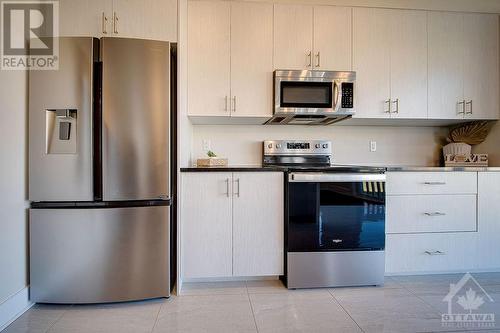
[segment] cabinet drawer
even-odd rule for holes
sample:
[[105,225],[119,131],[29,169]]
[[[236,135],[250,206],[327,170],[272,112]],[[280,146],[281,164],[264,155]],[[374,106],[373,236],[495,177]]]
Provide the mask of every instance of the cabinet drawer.
[[476,210],[476,195],[404,195],[400,196],[388,196],[386,204],[386,226],[387,233],[419,233],[442,232],[452,232],[473,231],[477,231]]
[[396,274],[403,273],[419,273],[446,272],[467,271],[475,268],[477,239],[478,233],[473,232],[469,233],[405,234],[386,235],[386,273]]
[[387,194],[392,195],[427,194],[477,194],[477,173],[473,172],[391,172],[387,174]]

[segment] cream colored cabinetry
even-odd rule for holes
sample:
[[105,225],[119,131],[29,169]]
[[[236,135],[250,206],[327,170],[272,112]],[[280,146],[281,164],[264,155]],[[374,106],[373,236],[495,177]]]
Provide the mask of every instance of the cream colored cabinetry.
[[261,276],[274,276],[283,274],[284,248],[284,177],[282,172],[194,172],[182,174],[182,201],[180,227],[181,233],[181,269],[183,279]]
[[428,12],[429,58],[429,118],[438,119],[499,119],[499,77],[498,73],[499,45],[499,35],[498,16],[491,14],[472,14],[437,12]]
[[60,0],[60,36],[119,37],[125,37],[169,41],[173,42],[177,41],[177,0],[150,0],[146,1],[140,0]]
[[352,9],[347,7],[319,6],[276,4],[274,10],[274,69],[292,69],[299,70],[303,69],[328,70],[337,70],[344,71],[351,70],[351,31]]
[[261,123],[272,115],[272,31],[273,9],[272,4],[243,2],[203,1],[190,0],[188,4],[188,114],[192,120],[204,122],[211,118],[221,121],[232,118],[249,119]]
[[427,118],[427,27],[426,12],[420,11],[374,9],[370,8],[353,8],[353,69],[357,74],[355,99],[356,103],[356,118],[395,118],[416,119]]

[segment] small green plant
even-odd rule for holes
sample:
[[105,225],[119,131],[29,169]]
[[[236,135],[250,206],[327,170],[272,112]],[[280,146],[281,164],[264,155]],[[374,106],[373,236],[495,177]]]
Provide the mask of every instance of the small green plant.
[[207,154],[208,157],[213,158],[218,156],[212,151],[208,151]]

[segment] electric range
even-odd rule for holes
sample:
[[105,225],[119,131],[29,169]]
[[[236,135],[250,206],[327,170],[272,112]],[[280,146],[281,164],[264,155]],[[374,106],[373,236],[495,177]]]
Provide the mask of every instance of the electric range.
[[285,195],[285,273],[283,280],[289,289],[303,288],[376,285],[383,285],[385,266],[385,168],[347,165],[332,165],[332,142],[324,140],[282,140],[264,142],[263,167],[282,167],[286,169]]

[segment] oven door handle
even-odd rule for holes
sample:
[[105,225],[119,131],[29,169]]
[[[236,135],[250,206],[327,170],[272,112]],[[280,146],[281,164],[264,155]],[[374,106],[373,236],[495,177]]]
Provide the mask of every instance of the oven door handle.
[[384,174],[344,173],[289,173],[289,182],[336,182],[340,183],[345,182],[386,182],[386,175]]

